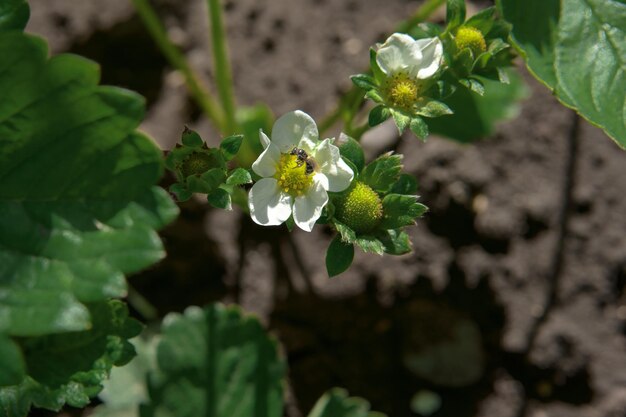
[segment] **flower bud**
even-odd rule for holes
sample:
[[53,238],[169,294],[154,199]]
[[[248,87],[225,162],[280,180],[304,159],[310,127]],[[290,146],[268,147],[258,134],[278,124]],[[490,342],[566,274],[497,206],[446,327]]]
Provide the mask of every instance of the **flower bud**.
[[372,231],[379,223],[383,215],[382,204],[380,197],[372,188],[360,181],[355,181],[346,194],[337,202],[336,207],[335,216],[338,220],[358,233],[366,233]]

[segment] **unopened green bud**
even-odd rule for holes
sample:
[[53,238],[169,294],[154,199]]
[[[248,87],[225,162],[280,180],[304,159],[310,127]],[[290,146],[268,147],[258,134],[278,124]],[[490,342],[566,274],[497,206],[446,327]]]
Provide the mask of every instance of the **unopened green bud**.
[[458,29],[455,37],[455,41],[457,46],[459,50],[469,48],[472,52],[475,58],[486,51],[486,43],[483,34],[477,29],[473,27],[469,26],[463,26]]
[[366,233],[372,231],[379,223],[383,215],[382,204],[381,200],[377,193],[369,186],[359,181],[355,181],[349,190],[340,200],[337,204],[335,215],[338,220],[358,233]]

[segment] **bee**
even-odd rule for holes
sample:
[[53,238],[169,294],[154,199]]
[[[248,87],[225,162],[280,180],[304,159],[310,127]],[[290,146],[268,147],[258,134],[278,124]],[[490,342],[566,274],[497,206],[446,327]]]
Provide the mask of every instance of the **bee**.
[[297,166],[299,167],[304,164],[306,165],[305,172],[307,176],[313,173],[316,167],[316,163],[313,159],[309,157],[305,150],[295,147],[290,151],[290,155],[295,155],[297,158]]

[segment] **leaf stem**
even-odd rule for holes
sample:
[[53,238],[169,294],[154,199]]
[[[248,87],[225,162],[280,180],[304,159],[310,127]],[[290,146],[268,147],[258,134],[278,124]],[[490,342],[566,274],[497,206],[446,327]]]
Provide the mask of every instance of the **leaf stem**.
[[233,88],[232,72],[228,55],[228,50],[226,40],[226,35],[223,23],[221,0],[207,0],[211,30],[212,48],[217,86],[225,118],[226,135],[236,133],[237,127],[235,117],[235,102]]
[[216,126],[221,131],[225,131],[226,127],[223,114],[220,108],[206,87],[202,85],[201,81],[192,69],[179,49],[172,43],[158,17],[148,0],[131,0],[148,31],[157,45],[171,65],[183,75],[187,87],[190,93],[209,119],[211,119]]

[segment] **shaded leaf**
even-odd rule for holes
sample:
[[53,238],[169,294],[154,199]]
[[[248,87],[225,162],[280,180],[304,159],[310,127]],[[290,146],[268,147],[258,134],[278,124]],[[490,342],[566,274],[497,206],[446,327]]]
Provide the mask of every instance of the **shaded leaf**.
[[218,188],[213,191],[207,195],[207,200],[211,206],[216,208],[228,210],[232,210],[231,196],[228,192],[222,188]]
[[327,250],[326,257],[326,266],[329,277],[333,277],[340,274],[348,269],[352,263],[354,256],[354,248],[353,244],[343,242],[340,236],[338,234],[331,242]]
[[372,89],[377,88],[376,82],[374,78],[368,75],[364,74],[351,75],[350,78],[354,85],[366,91],[368,91]]
[[388,254],[395,255],[402,255],[408,253],[412,250],[412,246],[408,235],[406,232],[398,230],[386,230],[385,232],[378,236],[380,240],[384,246],[384,252]]
[[0,32],[14,30],[22,30],[24,29],[29,18],[30,10],[26,1],[22,0],[3,0],[0,4]]
[[244,316],[237,306],[212,305],[202,309],[195,307],[187,307],[184,314],[172,313],[164,319],[161,340],[157,348],[157,361],[159,372],[153,374],[149,380],[150,402],[141,407],[141,417],[170,415],[180,417],[195,417],[199,416],[216,417],[282,417],[283,380],[285,373],[285,362],[279,356],[276,342],[268,336],[257,319],[249,316]]
[[233,159],[239,151],[241,145],[244,137],[243,135],[233,135],[226,138],[224,138],[220,144],[220,148],[225,159],[228,161]]
[[390,109],[384,105],[378,105],[371,110],[368,116],[368,124],[372,127],[382,123],[388,119],[391,115]]
[[466,11],[465,0],[447,0],[446,19],[447,28],[451,29],[456,27],[462,24],[465,20]]
[[418,189],[418,184],[416,178],[412,175],[404,173],[399,176],[398,180],[394,183],[390,191],[392,193],[399,194],[412,195],[416,193]]

